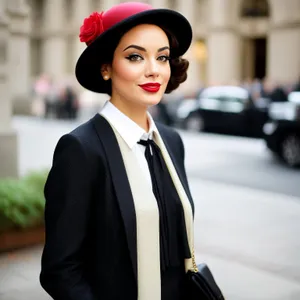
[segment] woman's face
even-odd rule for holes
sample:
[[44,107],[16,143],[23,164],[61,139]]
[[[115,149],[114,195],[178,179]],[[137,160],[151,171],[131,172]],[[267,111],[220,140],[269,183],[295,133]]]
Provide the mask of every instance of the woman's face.
[[136,107],[140,106],[144,109],[156,104],[160,101],[166,89],[171,74],[169,62],[170,47],[168,38],[164,31],[159,27],[155,25],[143,24],[133,28],[122,37],[114,53],[112,64],[108,68],[109,75],[112,81],[112,101],[123,105],[128,105]]

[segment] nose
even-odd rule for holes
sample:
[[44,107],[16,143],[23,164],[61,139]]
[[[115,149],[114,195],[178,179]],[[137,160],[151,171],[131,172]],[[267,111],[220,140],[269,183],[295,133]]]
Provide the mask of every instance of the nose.
[[157,78],[159,75],[159,65],[156,59],[151,59],[150,61],[149,59],[146,65],[146,68],[145,75],[148,79],[150,77],[154,78]]

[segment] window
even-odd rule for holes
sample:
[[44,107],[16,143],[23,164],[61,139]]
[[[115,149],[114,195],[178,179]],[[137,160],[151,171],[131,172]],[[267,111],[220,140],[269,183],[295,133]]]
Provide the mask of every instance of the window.
[[73,0],[63,0],[66,2],[64,2],[65,18],[67,22],[71,22],[73,17],[74,8],[74,4]]
[[[91,10],[94,11],[101,11],[102,9],[102,5],[103,5],[102,1],[98,0],[91,0],[90,6],[91,4]],[[85,1],[89,1],[87,0],[82,0]]]
[[74,47],[75,43],[74,42],[74,38],[72,35],[68,35],[67,37],[66,35],[66,62],[65,60],[66,66],[65,64],[66,72],[71,75],[75,67],[74,62]]
[[5,41],[0,41],[0,64],[5,64],[7,61],[7,43],[3,42]]
[[176,10],[177,8],[177,1],[175,0],[167,0],[167,2],[166,2],[169,9],[171,9]]
[[35,77],[40,75],[42,71],[42,43],[41,39],[37,38],[32,38],[30,41],[31,46],[30,49],[31,60],[30,58],[31,64],[31,75]]
[[244,17],[268,17],[269,15],[269,8],[268,1],[266,0],[243,0],[242,3],[241,12],[241,16]]
[[44,14],[44,1],[42,0],[31,0],[29,3],[29,5],[31,9],[32,22],[37,26],[41,26],[40,25],[43,20]]

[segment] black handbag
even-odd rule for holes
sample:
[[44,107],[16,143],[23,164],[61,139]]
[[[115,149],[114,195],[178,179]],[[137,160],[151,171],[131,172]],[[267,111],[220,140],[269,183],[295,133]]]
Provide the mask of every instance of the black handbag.
[[225,300],[225,299],[212,274],[210,270],[207,265],[203,263],[197,266],[195,260],[194,251],[192,254],[193,269],[188,271],[186,274],[186,281],[187,287],[186,291],[187,291],[186,299],[193,300]]

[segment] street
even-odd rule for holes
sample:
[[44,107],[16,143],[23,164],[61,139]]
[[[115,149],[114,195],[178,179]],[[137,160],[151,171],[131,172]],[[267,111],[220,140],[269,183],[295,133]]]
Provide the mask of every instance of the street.
[[[300,198],[300,170],[291,169],[275,159],[267,150],[262,140],[230,136],[202,133],[194,133],[180,132],[184,141],[186,150],[186,167],[190,178],[197,179],[204,179],[210,181],[246,187],[288,195],[294,196]],[[19,139],[20,174],[24,174],[31,169],[39,169],[43,166],[48,168],[51,164],[54,147],[60,136],[70,131],[81,123],[73,121],[60,121],[14,117],[14,126],[20,134]],[[34,160],[32,156],[34,153]]]
[[[290,300],[300,299],[300,241],[297,237],[300,231],[300,170],[290,169],[279,162],[267,151],[262,140],[202,133],[193,133],[181,132],[186,147],[186,167],[196,209],[195,222],[195,244],[197,263],[205,262],[209,265],[227,300]],[[79,122],[45,120],[23,117],[15,117],[12,124],[19,134],[19,169],[21,176],[32,169],[39,169],[50,166],[55,145],[60,136],[76,127]],[[26,299],[37,300],[49,299],[39,286],[38,279],[41,246],[33,249],[11,253],[0,257],[0,300]]]
[[263,140],[238,137],[209,134],[191,134],[183,133],[186,149],[186,165],[190,178],[197,178],[237,186],[241,186],[293,196],[300,198],[300,189],[299,185],[300,179],[300,169],[297,170],[289,168],[275,158],[266,148]]

